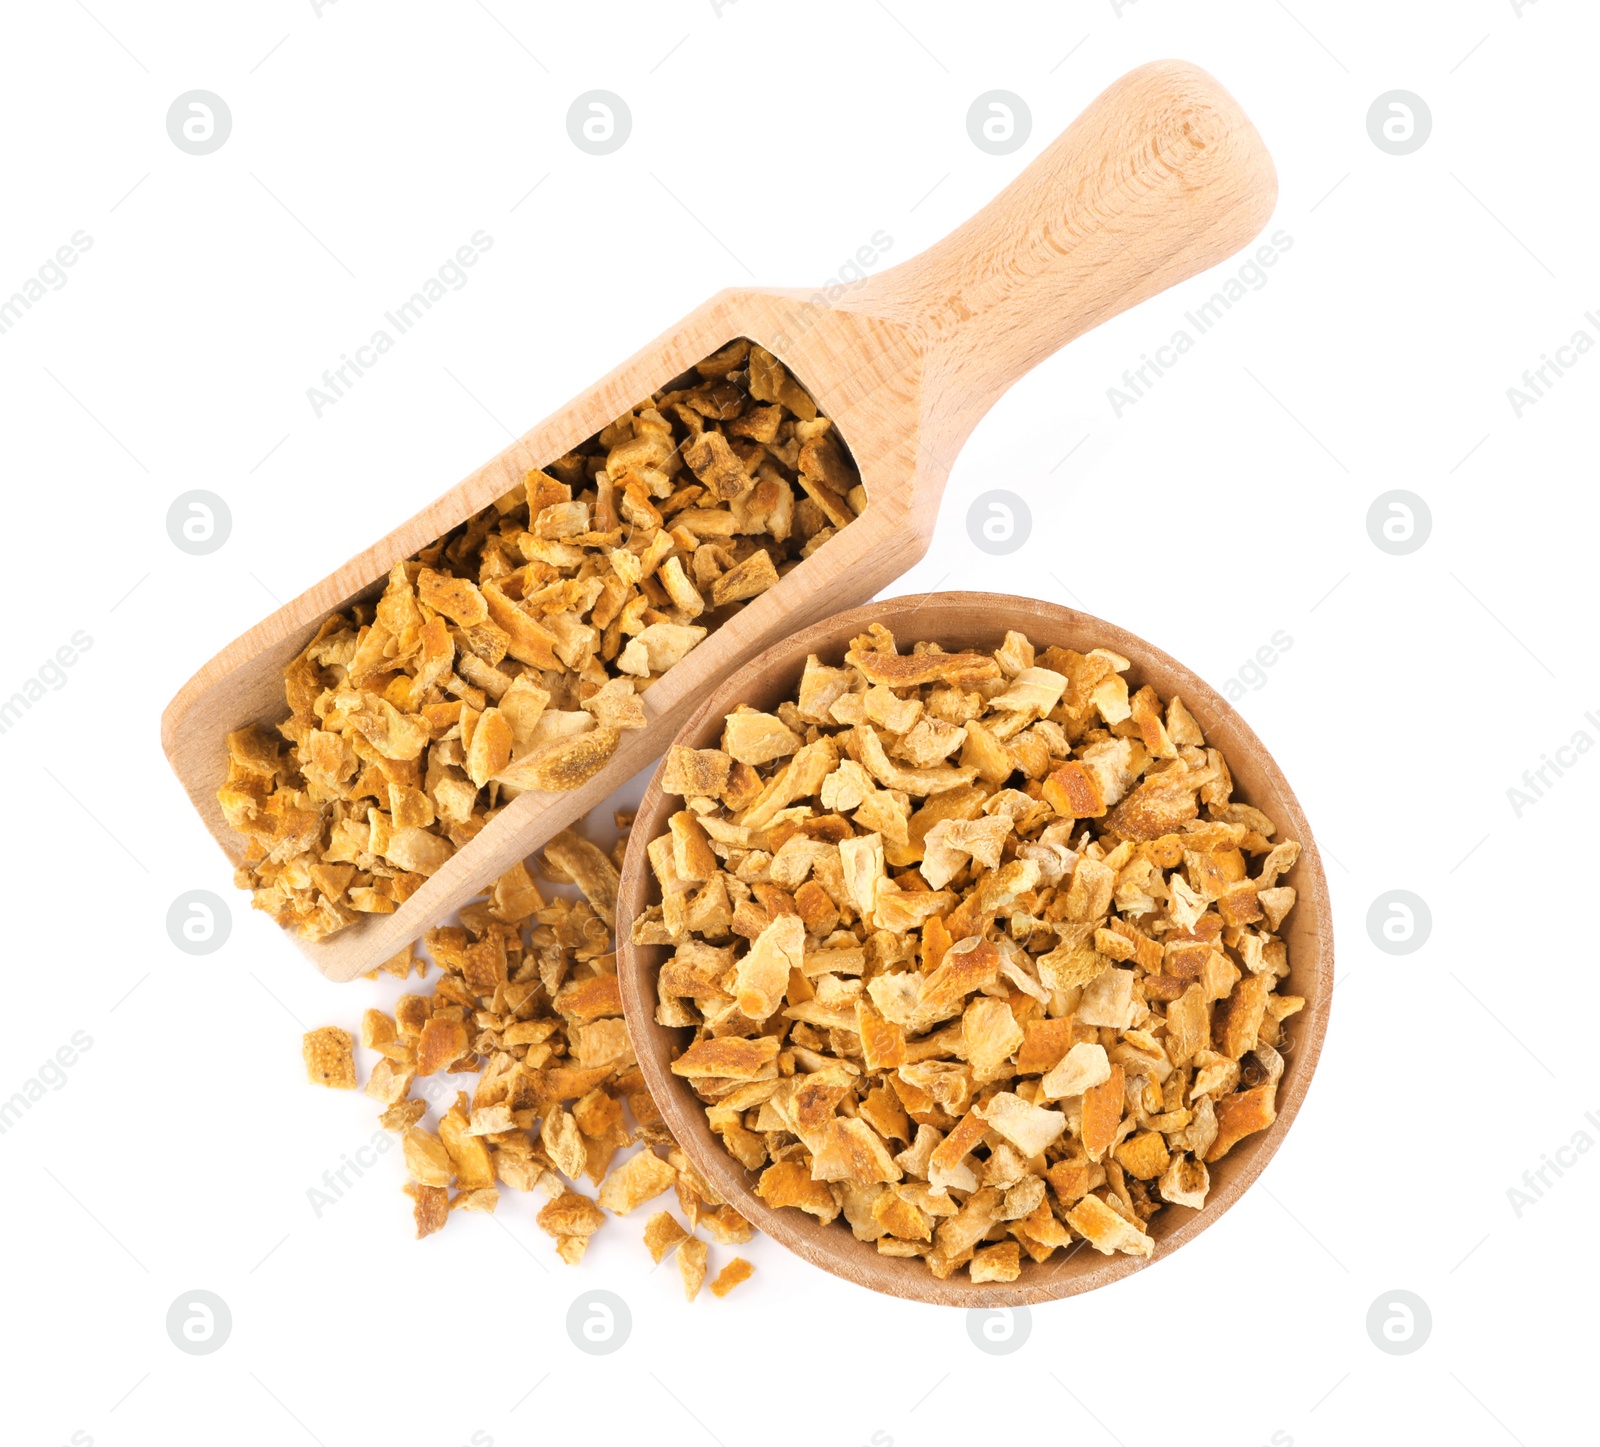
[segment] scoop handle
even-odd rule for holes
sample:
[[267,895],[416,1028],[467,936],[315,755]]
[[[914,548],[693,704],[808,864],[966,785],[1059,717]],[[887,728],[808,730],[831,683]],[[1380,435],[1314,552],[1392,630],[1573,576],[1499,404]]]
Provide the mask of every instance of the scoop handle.
[[924,439],[950,458],[994,402],[1019,378],[1072,339],[1129,307],[1228,258],[1260,233],[1275,206],[1276,172],[1263,140],[1236,101],[1207,72],[1182,61],[1149,63],[1114,82],[1020,175],[978,214],[937,244],[855,288],[836,305],[896,321],[919,335],[924,350]]

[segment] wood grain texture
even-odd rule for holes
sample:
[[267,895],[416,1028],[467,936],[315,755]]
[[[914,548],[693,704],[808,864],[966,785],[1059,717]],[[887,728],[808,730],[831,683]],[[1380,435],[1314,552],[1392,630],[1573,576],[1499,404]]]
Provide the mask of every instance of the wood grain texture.
[[617,928],[619,982],[629,1031],[648,1089],[676,1140],[715,1188],[756,1226],[813,1264],[871,1290],[936,1304],[962,1307],[1030,1305],[1098,1288],[1155,1264],[1198,1236],[1236,1202],[1281,1145],[1305,1097],[1322,1048],[1333,987],[1333,934],[1327,884],[1309,824],[1285,778],[1256,735],[1216,691],[1165,653],[1125,630],[1083,613],[1039,601],[985,593],[936,593],[892,599],[848,611],[787,638],[734,673],[702,704],[675,742],[692,748],[717,748],[724,716],[741,702],[767,711],[794,695],[808,653],[839,666],[850,639],[876,621],[890,627],[902,652],[918,641],[935,641],[948,650],[997,648],[1008,628],[1023,632],[1037,647],[1110,648],[1131,660],[1130,689],[1150,684],[1164,700],[1180,695],[1212,745],[1222,750],[1234,775],[1235,797],[1265,811],[1279,827],[1275,838],[1301,842],[1301,856],[1284,881],[1297,889],[1297,902],[1284,923],[1291,969],[1284,991],[1306,997],[1306,1009],[1286,1022],[1285,1071],[1279,1086],[1277,1120],[1210,1167],[1212,1190],[1203,1210],[1166,1205],[1148,1228],[1156,1243],[1150,1261],[1080,1249],[1066,1259],[1024,1263],[1017,1282],[973,1284],[963,1271],[941,1282],[917,1259],[885,1258],[869,1243],[856,1240],[842,1220],[826,1225],[795,1209],[770,1209],[753,1191],[758,1174],[744,1170],[709,1129],[703,1104],[669,1066],[690,1033],[656,1024],[656,975],[669,950],[628,943],[631,921],[660,897],[645,853],[648,841],[666,831],[668,817],[681,803],[661,792],[659,770],[639,809],[620,887]]
[[330,978],[347,981],[383,961],[585,812],[661,752],[714,682],[782,636],[881,591],[926,552],[949,468],[971,429],[1007,387],[1066,342],[1124,309],[1227,258],[1260,232],[1276,200],[1276,175],[1261,139],[1232,98],[1203,70],[1171,60],[1146,66],[1119,80],[982,212],[939,244],[828,304],[804,289],[722,292],[392,532],[225,648],[184,685],[162,716],[162,747],[204,823],[235,863],[242,848],[214,801],[225,772],[224,734],[252,723],[275,724],[284,714],[281,671],[329,614],[377,592],[390,569],[521,482],[526,471],[560,456],[732,339],[746,336],[777,354],[833,418],[860,468],[868,502],[866,513],[709,637],[642,697],[649,727],[625,735],[615,758],[589,786],[569,794],[523,793],[391,916],[374,916],[320,943],[293,941]]

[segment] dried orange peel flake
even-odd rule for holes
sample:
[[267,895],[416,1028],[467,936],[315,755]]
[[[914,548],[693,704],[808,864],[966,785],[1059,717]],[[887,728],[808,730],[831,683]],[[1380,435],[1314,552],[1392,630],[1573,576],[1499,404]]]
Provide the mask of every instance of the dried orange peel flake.
[[308,1079],[313,1083],[336,1089],[355,1089],[356,1080],[351,1037],[345,1030],[329,1026],[308,1032],[303,1038],[303,1053]]
[[833,665],[809,658],[794,698],[765,713],[742,707],[727,718],[719,749],[673,749],[662,782],[685,806],[648,852],[659,894],[633,925],[633,941],[668,948],[657,982],[657,1022],[684,1032],[672,1069],[705,1101],[709,1123],[769,1205],[801,1210],[894,1256],[918,1256],[941,1279],[965,1267],[972,1281],[1005,1283],[1083,1241],[1101,1253],[1151,1254],[1151,1222],[1165,1206],[1204,1207],[1211,1164],[1274,1120],[1289,1020],[1305,1001],[1279,991],[1290,970],[1281,924],[1293,905],[1298,843],[1273,843],[1274,822],[1234,796],[1231,771],[1182,700],[1130,684],[1131,662],[1108,649],[1038,648],[1014,631],[991,654],[920,644],[902,652],[887,629],[873,624]]
[[288,715],[273,729],[255,725],[229,735],[226,779],[216,794],[224,817],[244,842],[235,882],[282,926],[319,941],[375,913],[393,913],[521,791],[573,791],[597,775],[615,755],[623,731],[646,726],[641,694],[716,628],[822,545],[866,506],[858,475],[832,424],[774,357],[741,338],[544,469],[531,469],[515,489],[390,571],[380,596],[326,619],[284,670]]

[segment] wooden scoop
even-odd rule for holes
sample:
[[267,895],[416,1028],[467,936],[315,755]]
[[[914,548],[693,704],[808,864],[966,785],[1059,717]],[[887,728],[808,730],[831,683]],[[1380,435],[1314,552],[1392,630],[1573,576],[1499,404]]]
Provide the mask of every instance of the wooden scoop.
[[611,763],[580,790],[519,795],[394,914],[375,916],[320,943],[295,941],[326,976],[343,981],[370,970],[443,918],[662,753],[696,706],[730,671],[778,639],[878,592],[918,561],[928,547],[947,474],[963,442],[990,407],[1018,378],[1070,340],[1117,313],[1226,259],[1258,234],[1276,203],[1276,174],[1262,140],[1235,101],[1206,72],[1169,60],[1144,66],[1114,83],[991,204],[936,246],[826,303],[806,289],[724,291],[383,539],[229,645],[182,687],[162,717],[162,746],[192,802],[229,857],[238,860],[242,842],[225,823],[214,795],[226,772],[225,734],[254,722],[271,726],[286,715],[282,671],[328,615],[379,593],[390,569],[522,482],[528,469],[549,464],[736,337],[748,337],[778,356],[837,426],[859,468],[869,505],[863,515],[711,635],[641,697],[650,725],[625,733]]

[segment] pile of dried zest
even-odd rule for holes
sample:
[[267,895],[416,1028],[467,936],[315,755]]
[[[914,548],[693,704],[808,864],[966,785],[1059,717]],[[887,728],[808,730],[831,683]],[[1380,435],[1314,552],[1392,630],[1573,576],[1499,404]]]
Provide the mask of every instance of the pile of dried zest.
[[[522,1192],[538,1187],[548,1199],[536,1218],[564,1260],[576,1265],[609,1211],[625,1215],[673,1187],[689,1230],[664,1211],[652,1219],[644,1238],[657,1262],[675,1248],[690,1300],[705,1276],[707,1244],[693,1234],[697,1227],[724,1245],[747,1242],[754,1231],[693,1169],[663,1126],[636,1065],[621,1013],[611,936],[619,875],[614,857],[568,831],[549,842],[540,861],[541,873],[555,882],[577,884],[584,900],[546,899],[524,865],[517,864],[497,881],[487,898],[460,911],[460,925],[431,929],[424,938],[429,955],[443,969],[430,992],[401,995],[393,1016],[368,1008],[361,1024],[361,1043],[379,1055],[364,1090],[384,1107],[380,1122],[400,1137],[419,1239],[443,1228],[452,1210],[495,1211],[501,1184]],[[308,1078],[316,1084],[353,1089],[356,1083],[351,1037],[335,1026],[308,1033],[303,1046]],[[428,970],[410,946],[382,968],[402,979]],[[449,1102],[451,1075],[467,1085],[439,1115],[437,1133],[422,1126],[429,1100]],[[571,1185],[585,1177],[600,1188],[593,1199]]]
[[381,599],[329,618],[284,672],[290,716],[273,732],[256,726],[228,736],[228,777],[217,793],[224,817],[249,843],[236,879],[279,924],[322,940],[367,914],[393,912],[519,792],[578,788],[605,766],[624,731],[647,722],[640,694],[749,600],[765,591],[865,508],[859,477],[831,423],[770,354],[742,339],[697,366],[698,380],[662,391],[391,572]]
[[1151,1254],[1147,1224],[1165,1202],[1199,1209],[1210,1187],[1207,1166],[1274,1119],[1285,1020],[1305,1003],[1275,990],[1290,968],[1279,929],[1296,893],[1278,882],[1300,853],[1259,810],[1233,800],[1229,767],[1180,700],[1127,686],[1128,661],[1108,651],[1043,650],[1012,632],[992,656],[921,645],[904,655],[876,624],[834,668],[808,658],[796,699],[767,714],[743,707],[726,718],[721,750],[672,749],[661,783],[686,802],[648,852],[663,898],[634,924],[634,942],[675,947],[659,971],[657,1020],[694,1033],[671,1069],[693,1084],[727,1150],[753,1173],[763,1200],[847,1224],[886,1255],[922,1257],[941,1279],[966,1265],[974,1281],[1014,1281],[1024,1253],[1038,1263],[1081,1238],[1103,1253]]

